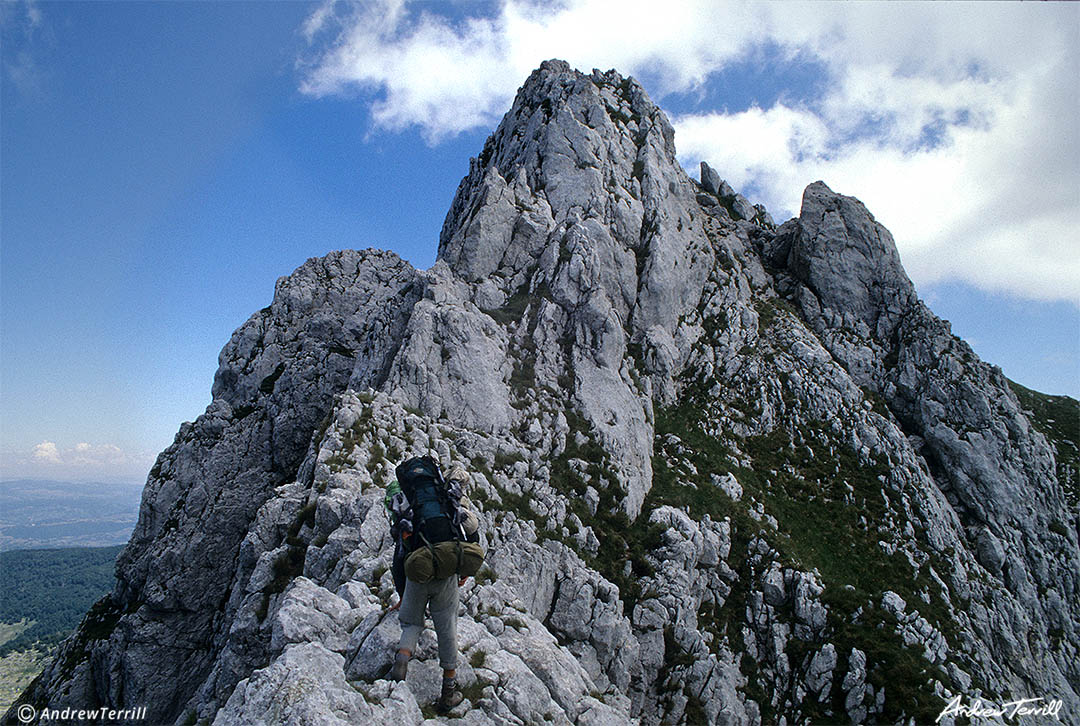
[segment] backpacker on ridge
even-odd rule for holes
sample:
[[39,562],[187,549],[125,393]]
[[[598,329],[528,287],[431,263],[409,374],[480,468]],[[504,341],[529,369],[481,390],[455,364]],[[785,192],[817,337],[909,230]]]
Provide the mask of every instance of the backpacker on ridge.
[[479,569],[485,554],[479,543],[478,520],[462,489],[469,481],[469,475],[462,467],[454,465],[445,478],[431,455],[407,459],[395,468],[397,480],[388,487],[384,503],[391,521],[391,533],[395,540],[395,550],[392,571],[396,589],[401,597],[405,588],[406,574],[420,581],[457,574],[462,577],[473,575]]

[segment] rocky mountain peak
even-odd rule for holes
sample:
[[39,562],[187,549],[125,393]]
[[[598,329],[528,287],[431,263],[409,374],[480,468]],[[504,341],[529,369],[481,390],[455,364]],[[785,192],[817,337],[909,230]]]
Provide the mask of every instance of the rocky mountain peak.
[[817,306],[822,314],[839,318],[834,322],[851,328],[853,332],[888,341],[898,320],[917,300],[914,287],[903,269],[895,243],[889,231],[879,224],[859,200],[835,193],[824,182],[818,181],[805,188],[799,217],[782,228],[765,251],[770,262],[790,273],[813,296],[800,298],[800,303],[810,307]]
[[636,83],[614,72],[585,74],[550,60],[533,73],[457,189],[431,270],[417,271],[390,252],[344,250],[307,263],[277,284],[273,303],[240,326],[222,352],[210,407],[160,455],[147,481],[138,525],[118,564],[116,590],[98,603],[22,701],[40,707],[147,707],[154,723],[422,723],[440,673],[433,638],[421,639],[406,684],[385,680],[398,633],[384,493],[403,457],[423,453],[468,469],[488,556],[486,569],[463,589],[459,631],[465,699],[450,723],[655,724],[937,721],[948,700],[1060,699],[1067,713],[1080,713],[1080,557],[1075,438],[1055,422],[1077,417],[1077,404],[1020,389],[983,361],[918,299],[889,234],[860,202],[814,182],[805,191],[800,216],[779,226],[704,163],[697,183],[677,165],[670,123]]
[[[522,254],[537,256],[544,233],[571,218],[612,217],[618,205],[630,207],[640,200],[650,179],[671,176],[678,168],[674,153],[672,126],[636,81],[613,72],[582,74],[561,61],[547,61],[528,78],[501,123],[488,139],[479,157],[471,161],[469,175],[462,181],[446,219],[440,239],[439,256],[465,279],[479,281],[495,273],[507,252],[513,253],[505,272],[514,275]],[[504,238],[497,249],[478,249],[468,242],[487,227],[502,228]],[[497,215],[508,215],[513,207],[519,220],[506,229]]]

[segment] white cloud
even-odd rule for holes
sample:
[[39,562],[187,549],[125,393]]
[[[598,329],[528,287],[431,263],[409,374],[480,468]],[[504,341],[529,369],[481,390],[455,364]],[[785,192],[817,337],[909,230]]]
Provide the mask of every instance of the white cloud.
[[50,441],[44,441],[34,446],[32,456],[35,461],[48,464],[61,464],[62,462],[58,449],[55,443]]
[[[301,30],[310,43],[325,31],[336,33],[327,45],[316,46],[316,56],[306,62],[302,91],[317,96],[361,90],[375,93],[371,111],[377,127],[394,130],[418,125],[430,141],[497,121],[530,71],[548,58],[561,58],[580,68],[616,67],[626,72],[649,71],[658,78],[661,93],[695,86],[712,71],[744,50],[746,40],[735,29],[752,26],[753,7],[742,3],[720,6],[710,0],[690,0],[658,6],[651,0],[624,0],[613,13],[611,4],[594,0],[574,0],[559,5],[506,0],[494,17],[465,18],[455,21],[427,12],[415,12],[402,0],[380,0],[348,6],[329,0],[311,14]],[[641,42],[641,27],[649,27],[647,42]]]
[[124,451],[115,445],[107,444],[94,446],[87,443],[78,443],[70,455],[70,463],[77,466],[99,467],[104,466],[121,466],[127,463],[129,457]]
[[673,118],[680,158],[689,167],[704,158],[737,188],[751,187],[779,220],[797,211],[803,187],[819,177],[839,192],[859,197],[894,234],[909,273],[919,285],[950,279],[1033,298],[1076,300],[1080,284],[1080,122],[1080,7],[1072,4],[892,3],[718,3],[708,0],[622,2],[617,13],[602,0],[571,0],[555,5],[507,0],[487,16],[450,18],[415,9],[404,0],[380,0],[353,7],[328,2],[315,11],[302,29],[314,53],[305,66],[304,92],[315,95],[359,93],[371,103],[373,127],[392,131],[418,126],[431,144],[466,129],[494,125],[529,72],[546,58],[559,57],[582,69],[612,68],[646,79],[653,97],[700,88],[712,74],[768,45],[790,59],[813,58],[829,76],[822,95],[806,106],[783,104],[726,113],[719,109]]
[[[932,78],[866,81],[866,69],[851,71],[856,78],[838,83],[824,100],[824,114],[777,104],[767,110],[753,109],[739,113],[686,115],[674,119],[679,156],[686,165],[704,159],[727,175],[735,188],[751,186],[779,220],[797,212],[804,183],[821,178],[837,191],[859,197],[894,236],[909,274],[920,285],[956,278],[990,291],[1005,291],[1035,299],[1077,300],[1080,276],[1080,142],[1075,125],[1080,114],[1053,90],[1063,68],[1052,65],[1017,70],[1009,79],[993,82],[977,79],[939,81]],[[869,107],[893,122],[886,132],[837,144]],[[917,144],[931,115],[965,121],[944,124],[934,145]]]
[[35,0],[27,0],[26,5],[26,10],[27,20],[31,28],[36,28],[40,26],[42,22],[42,16],[40,8]]
[[306,20],[301,29],[304,38],[310,43],[316,35],[322,31],[333,16],[333,3],[326,2],[315,10]]
[[142,481],[154,462],[154,455],[147,452],[130,452],[112,444],[95,444],[80,442],[70,447],[62,447],[53,441],[46,440],[33,446],[28,452],[10,451],[4,453],[0,470],[1,478],[15,478],[19,477],[74,480]]

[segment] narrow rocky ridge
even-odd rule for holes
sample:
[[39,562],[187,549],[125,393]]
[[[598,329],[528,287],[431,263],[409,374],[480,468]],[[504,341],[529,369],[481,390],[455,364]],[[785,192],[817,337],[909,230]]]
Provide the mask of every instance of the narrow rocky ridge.
[[703,164],[700,183],[687,176],[675,159],[674,130],[638,83],[615,72],[584,74],[551,60],[531,75],[461,183],[440,235],[438,262],[421,272],[386,251],[340,252],[309,262],[278,283],[273,303],[239,328],[221,354],[210,407],[159,458],[148,480],[138,526],[118,565],[116,590],[96,606],[21,701],[38,706],[149,706],[152,723],[419,723],[429,716],[439,671],[428,632],[405,685],[384,680],[398,631],[391,605],[390,545],[381,496],[401,456],[428,451],[470,469],[491,560],[463,593],[460,678],[467,697],[450,722],[620,724],[933,721],[950,697],[1062,699],[1065,712],[1080,713],[1077,472],[1057,461],[1076,441],[1054,440],[998,369],[983,363],[918,299],[889,234],[860,203],[817,182],[807,187],[799,217],[779,225]]

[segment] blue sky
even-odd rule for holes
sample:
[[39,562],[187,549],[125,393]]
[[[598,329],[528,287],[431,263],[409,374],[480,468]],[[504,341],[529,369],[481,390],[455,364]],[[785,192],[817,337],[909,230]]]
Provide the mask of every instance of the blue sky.
[[[992,6],[969,19],[970,6],[915,6],[670,3],[658,17],[653,3],[629,4],[617,19],[589,0],[542,8],[525,3],[405,3],[387,0],[358,5],[286,3],[5,3],[0,7],[3,65],[0,128],[0,476],[139,481],[183,421],[195,419],[207,405],[218,352],[234,329],[271,299],[274,282],[310,257],[347,247],[392,249],[421,269],[433,263],[439,229],[457,184],[528,72],[546,57],[562,57],[583,70],[614,67],[636,76],[673,119],[681,161],[692,171],[702,158],[781,221],[796,212],[802,188],[818,178],[862,201],[894,233],[906,266],[925,300],[988,360],[1025,385],[1053,393],[1080,394],[1080,226],[1077,86],[1080,15],[1075,7]],[[925,47],[914,57],[912,37]]]

